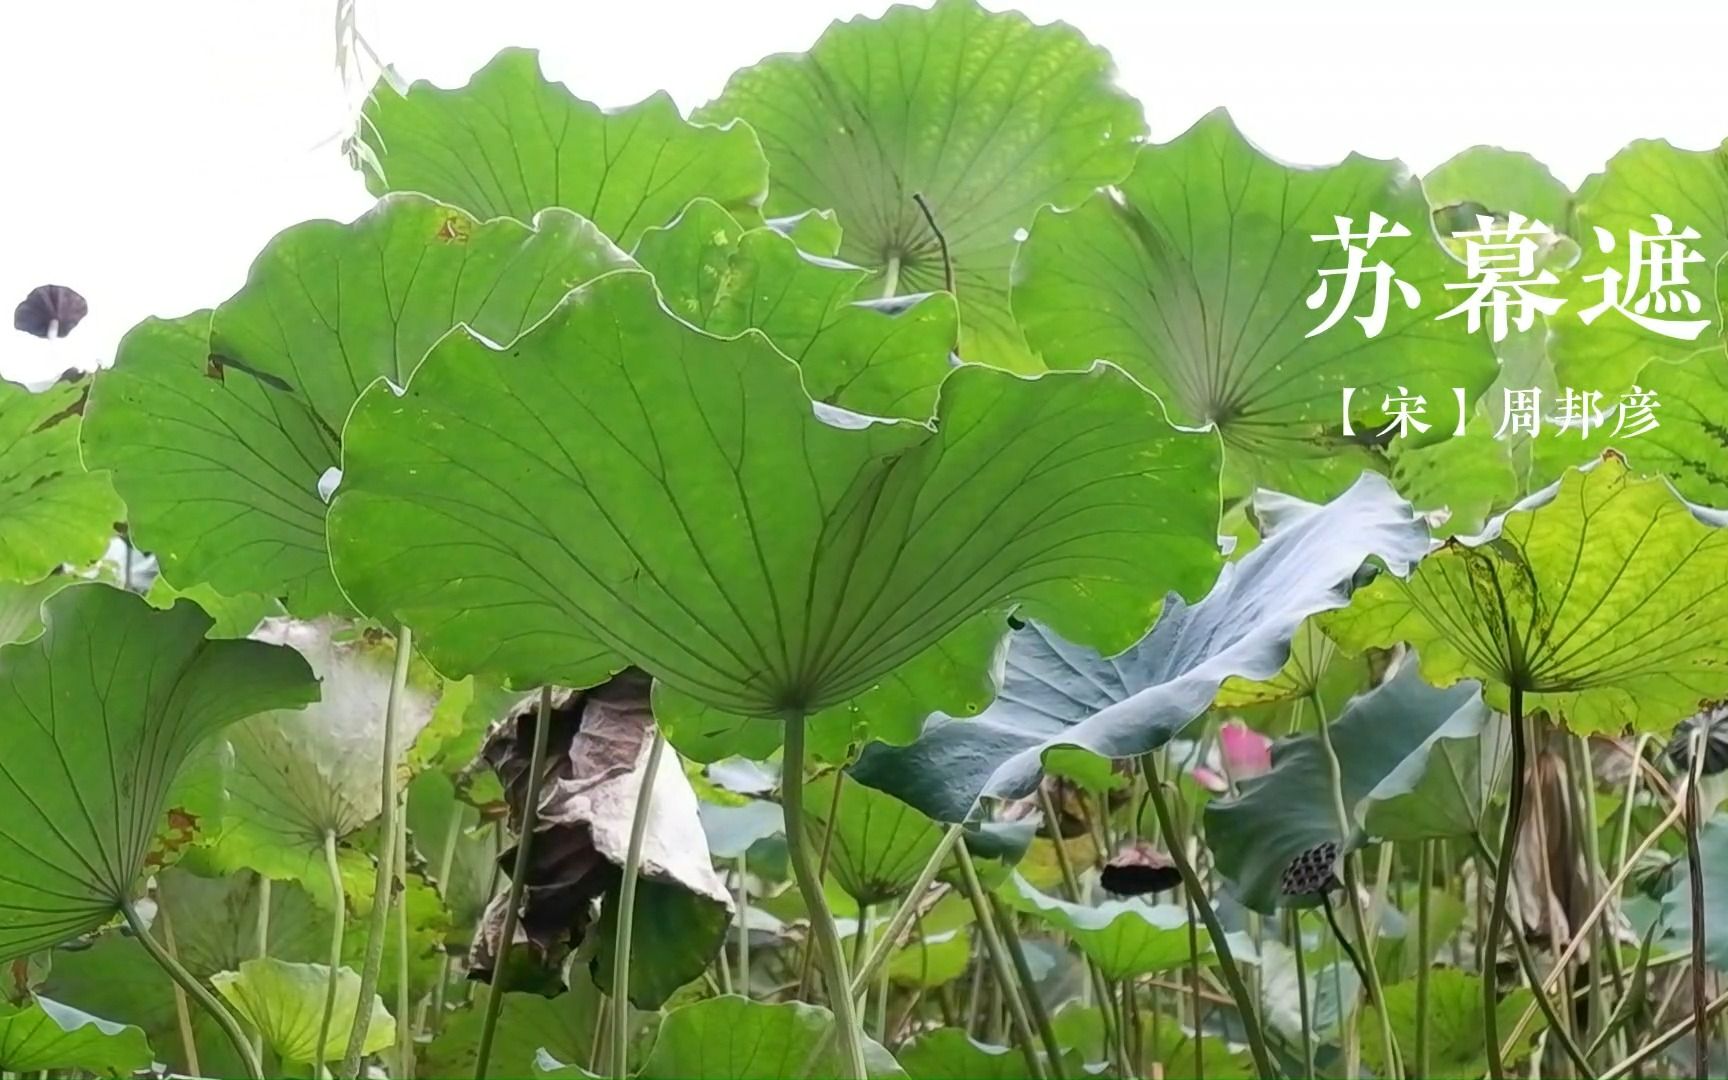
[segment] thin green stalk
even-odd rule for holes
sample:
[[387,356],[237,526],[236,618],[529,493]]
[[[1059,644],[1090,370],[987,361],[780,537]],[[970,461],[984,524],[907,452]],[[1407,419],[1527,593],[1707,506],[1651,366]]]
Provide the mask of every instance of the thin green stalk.
[[[396,778],[400,717],[413,650],[411,631],[406,625],[396,629],[396,651],[394,668],[385,710],[381,771],[381,814],[379,819],[377,864],[367,942],[357,1001],[370,1003],[375,993],[381,969],[391,900],[395,882],[394,848],[399,810]],[[357,1078],[372,1017],[371,1009],[360,1007],[351,1028],[339,1075],[348,1080]]]
[[1685,823],[1691,923],[1691,984],[1694,1026],[1694,1076],[1708,1076],[1708,1044],[1709,1040],[1706,950],[1705,896],[1699,839],[1702,813],[1699,791],[1704,753],[1705,724],[1699,723],[1694,728],[1690,742],[1689,772],[1685,797]]
[[[268,954],[270,919],[272,903],[273,881],[268,875],[258,873],[256,894],[258,907],[255,923],[255,956],[258,960],[267,958]],[[255,1030],[253,1036],[254,1052],[262,1063],[264,1050],[264,1036],[262,1030]]]
[[1430,1018],[1428,1013],[1429,1005],[1431,942],[1431,909],[1430,886],[1433,876],[1434,840],[1419,841],[1417,896],[1418,916],[1417,941],[1416,1005],[1414,1060],[1414,1077],[1421,1078],[1431,1075],[1429,1068]]
[[652,802],[655,781],[664,748],[664,740],[657,727],[653,733],[634,809],[629,842],[621,879],[611,992],[615,1000],[609,1076],[621,1080],[628,1075],[629,982],[636,894],[639,877],[641,856]]
[[[1126,1042],[1125,1024],[1119,1023],[1114,1011],[1114,997],[1107,982],[1088,957],[1082,957],[1091,985],[1098,999],[1099,1013],[1104,1025],[1106,1042],[1113,1047],[1119,1068],[1125,1077],[1133,1074]],[[1082,894],[1077,874],[1061,837],[1060,820],[1047,786],[1040,782],[1037,791],[1041,810],[1049,826],[1066,899],[1071,903],[1080,903]],[[1154,1024],[1158,1021],[1154,1008]]]
[[[325,830],[323,849],[328,884],[331,891],[332,926],[328,952],[328,968],[325,994],[315,1046],[322,1052],[328,1045],[339,984],[339,976],[343,968],[343,952],[346,916],[346,902],[337,849],[337,839],[333,830]],[[324,1062],[318,1062],[319,1070],[324,1069]]]
[[739,941],[738,950],[738,990],[747,1000],[750,996],[751,980],[749,926],[750,901],[747,876],[747,856],[741,853],[737,858],[737,872],[738,878],[736,902],[738,910]]
[[539,798],[550,727],[551,687],[542,687],[534,729],[527,783],[521,815],[521,824],[503,922],[493,969],[492,985],[487,997],[476,1059],[475,1080],[485,1080],[497,1024],[505,994],[503,984],[517,926],[520,908],[530,865],[530,851],[537,823]]
[[884,300],[896,296],[901,266],[901,262],[899,254],[894,254],[889,257],[883,273],[883,288],[880,295]]
[[1000,999],[1005,1006],[1014,1036],[1025,1058],[1029,1075],[1035,1080],[1042,1080],[1046,1073],[1037,1051],[1027,1005],[1018,992],[1012,967],[986,896],[979,882],[966,844],[962,841],[954,850],[960,870],[963,889],[971,903]]
[[831,1009],[835,1017],[846,1080],[865,1080],[864,1036],[858,1022],[844,950],[808,842],[803,798],[806,732],[805,716],[800,712],[785,714],[782,793],[786,837],[795,881],[807,909]]
[[[843,769],[834,773],[834,783],[823,831],[822,844],[816,866],[816,877],[818,881],[825,881],[828,873],[832,846],[846,775]],[[796,995],[799,1000],[808,998],[810,991],[810,978],[813,970],[814,952],[814,942],[812,937],[806,937],[802,945]]]
[[1329,718],[1317,692],[1310,696],[1316,711],[1316,727],[1327,761],[1341,848],[1345,852],[1341,858],[1346,897],[1370,998],[1375,1003],[1384,1059],[1390,1077],[1395,1080],[1402,1074],[1400,1056],[1389,1013],[1383,1004],[1384,996],[1374,945],[1374,939],[1362,902],[1359,882],[1360,861],[1356,853],[1348,850],[1354,831],[1344,796],[1341,764],[1331,737]]
[[[409,967],[409,941],[406,892],[397,891],[393,905],[396,918],[397,946],[397,1056],[398,1070],[401,1078],[412,1078],[415,1073],[414,1059],[416,1023],[411,1017],[413,1013]],[[399,882],[407,883],[407,832],[405,806],[399,806],[396,845],[396,875]]]
[[[175,1009],[178,1031],[189,1071],[195,1074],[202,1072],[200,1058],[190,1012],[188,997],[182,986],[176,984],[174,988]],[[170,957],[177,959],[177,950],[171,920],[165,907],[158,906],[158,915],[163,931],[165,948]]]
[[1256,1068],[1261,1080],[1275,1080],[1278,1074],[1265,1041],[1260,1019],[1232,954],[1226,933],[1218,919],[1190,862],[1150,756],[1144,755],[1139,759],[1148,784],[1148,790],[1168,852],[1177,869],[1189,896],[1204,922],[1213,945],[1221,974],[1238,1009]]
[[955,824],[949,826],[908,892],[906,898],[890,921],[885,932],[876,938],[869,953],[859,969],[852,977],[851,990],[854,996],[861,993],[884,966],[908,927],[917,916],[919,902],[934,880],[956,844],[963,834],[963,825]]
[[[1522,689],[1514,684],[1510,689],[1509,727],[1512,749],[1509,801],[1494,877],[1494,892],[1484,945],[1485,958],[1481,970],[1483,992],[1484,1030],[1490,1077],[1494,1080],[1505,1080],[1506,1072],[1498,1028],[1497,1013],[1499,998],[1497,959],[1499,942],[1506,923],[1509,888],[1524,807],[1527,779],[1527,752]],[[1539,980],[1534,986],[1539,1000],[1546,998]]]
[[1184,894],[1188,926],[1190,1010],[1192,1027],[1194,1034],[1192,1045],[1194,1060],[1195,1077],[1203,1079],[1206,1075],[1204,1049],[1200,965],[1200,956],[1194,895]]
[[861,1000],[867,995],[869,984],[866,980],[861,986],[857,973],[862,969],[866,954],[866,949],[871,943],[870,925],[871,907],[868,903],[859,903],[850,961],[854,987],[860,987],[854,991],[855,999]]
[[[1036,981],[1028,964],[1015,921],[1015,916],[998,897],[991,893],[988,898],[995,928],[1000,935],[1012,964],[1020,989],[1020,994],[1030,1012],[1046,1054],[1050,1074],[1058,1080],[1065,1080],[1066,1074],[1059,1043],[1055,1035],[1049,1012],[1037,990]],[[970,862],[969,851],[965,858]]]
[[1292,936],[1292,947],[1295,957],[1295,961],[1305,1080],[1313,1080],[1316,1076],[1312,1016],[1305,957],[1305,942],[1301,924],[1301,911],[1292,908],[1288,913]]
[[176,958],[151,936],[131,900],[127,899],[120,903],[120,912],[135,937],[151,956],[167,973],[177,986],[209,1013],[231,1042],[241,1061],[246,1076],[251,1080],[263,1080],[262,1068],[243,1029],[232,1013],[194,976],[183,967]]

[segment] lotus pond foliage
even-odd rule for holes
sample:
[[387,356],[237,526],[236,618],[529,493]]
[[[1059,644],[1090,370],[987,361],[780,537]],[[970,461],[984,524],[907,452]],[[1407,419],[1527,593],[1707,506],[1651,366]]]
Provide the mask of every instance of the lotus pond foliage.
[[[1728,1070],[1720,786],[1728,733],[1728,356],[1715,260],[1728,250],[1728,155],[1638,141],[1573,192],[1517,151],[1472,147],[1426,176],[1363,155],[1318,168],[1274,162],[1221,110],[1159,144],[1101,48],[1072,27],[944,0],[833,24],[806,52],[760,60],[687,117],[663,94],[608,112],[543,74],[535,52],[508,48],[459,88],[379,78],[344,149],[377,205],[354,221],[292,224],[263,248],[236,294],[135,326],[107,368],[37,389],[0,385],[0,1072],[7,1076],[861,1078],[1706,1076]],[[1599,239],[1659,220],[1686,232],[1689,340],[1640,319],[1583,318],[1615,256]],[[1538,223],[1543,278],[1564,300],[1506,328],[1447,317],[1469,257],[1457,233]],[[1513,421],[1529,389],[1661,392],[1655,428],[1586,423],[1558,438]],[[1403,292],[1335,299],[1360,252],[1338,236],[1381,219],[1371,257],[1395,264]],[[84,301],[58,286],[19,307],[19,328],[50,338],[75,329]],[[1415,397],[1461,416],[1388,436]]]

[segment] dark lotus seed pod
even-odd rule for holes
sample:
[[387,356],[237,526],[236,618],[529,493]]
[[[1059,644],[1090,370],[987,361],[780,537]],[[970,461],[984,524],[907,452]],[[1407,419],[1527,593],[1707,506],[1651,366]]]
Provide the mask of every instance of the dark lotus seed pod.
[[1301,898],[1327,894],[1341,885],[1335,871],[1339,850],[1337,841],[1326,841],[1304,851],[1294,858],[1281,875],[1280,890],[1286,897]]
[[1145,844],[1136,844],[1121,851],[1104,865],[1099,882],[1107,892],[1120,896],[1133,896],[1168,891],[1181,885],[1181,875],[1168,855]]
[[1705,775],[1713,775],[1728,770],[1728,707],[1716,707],[1690,717],[1678,726],[1666,747],[1666,753],[1680,770],[1690,771],[1692,742],[1702,727],[1703,733],[1703,756],[1701,772]]
[[14,328],[41,338],[66,336],[88,313],[87,301],[76,291],[63,285],[45,285],[34,288],[14,310]]

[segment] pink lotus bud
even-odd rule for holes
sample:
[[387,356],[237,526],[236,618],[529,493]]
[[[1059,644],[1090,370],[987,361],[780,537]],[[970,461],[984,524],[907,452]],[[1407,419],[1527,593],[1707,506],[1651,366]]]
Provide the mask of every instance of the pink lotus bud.
[[1266,774],[1271,768],[1271,739],[1236,720],[1230,720],[1220,726],[1220,744],[1224,767],[1229,777],[1236,782]]

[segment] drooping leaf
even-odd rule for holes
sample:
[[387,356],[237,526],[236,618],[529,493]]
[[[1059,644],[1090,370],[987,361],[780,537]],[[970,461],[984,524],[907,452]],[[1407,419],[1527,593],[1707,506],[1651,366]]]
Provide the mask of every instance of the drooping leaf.
[[104,472],[86,470],[79,456],[80,423],[92,384],[86,376],[62,380],[38,393],[0,378],[0,582],[36,582],[64,563],[87,564],[101,555],[126,512]]
[[462,88],[443,89],[421,80],[400,93],[386,78],[370,93],[351,149],[372,193],[418,192],[461,207],[482,219],[508,217],[527,222],[545,208],[560,207],[578,212],[627,249],[645,229],[671,221],[692,198],[705,197],[735,211],[751,211],[763,202],[768,168],[752,131],[741,124],[719,128],[684,122],[670,96],[660,92],[629,108],[608,112],[574,96],[564,84],[546,80],[533,50],[504,48]]
[[1281,498],[1262,499],[1261,514],[1271,531],[1268,540],[1223,570],[1208,597],[1191,607],[1173,597],[1150,635],[1112,660],[1067,640],[1050,628],[1033,622],[1012,636],[1004,685],[995,705],[974,720],[934,717],[919,740],[905,748],[871,746],[852,771],[861,782],[888,792],[942,821],[964,821],[980,797],[1015,798],[1031,793],[1050,754],[1130,758],[1159,747],[1208,709],[1226,678],[1268,679],[1278,674],[1289,658],[1291,640],[1306,617],[1347,604],[1355,574],[1372,558],[1401,575],[1427,548],[1427,530],[1382,478],[1369,474],[1324,508]]
[[[448,675],[488,670],[522,684],[590,685],[630,661],[660,679],[654,708],[676,746],[686,750],[681,724],[706,708],[750,718],[834,709],[841,743],[866,716],[882,737],[901,737],[931,705],[962,713],[980,707],[991,689],[986,669],[1005,610],[1017,604],[1077,639],[1114,651],[1138,635],[1164,587],[1192,593],[1215,567],[1215,444],[1168,427],[1155,400],[1112,368],[1026,380],[986,368],[960,367],[944,383],[937,427],[876,421],[810,403],[793,365],[758,339],[715,340],[668,316],[644,273],[618,273],[588,284],[502,358],[473,337],[453,337],[434,351],[401,397],[381,387],[363,396],[346,429],[346,477],[333,509],[333,551],[343,587],[369,612],[413,625],[428,656]],[[750,745],[759,755],[777,744],[778,725],[745,722],[768,737]],[[728,756],[724,738],[703,745],[704,760]],[[956,638],[968,642],[962,657],[946,650]]]
[[[325,881],[324,837],[327,832],[342,840],[377,817],[381,809],[382,734],[395,657],[394,639],[332,617],[309,622],[280,618],[265,621],[256,639],[294,648],[321,680],[321,700],[304,710],[263,712],[233,727],[226,736],[235,753],[228,783],[228,806],[218,834],[211,837],[220,864],[228,868],[243,866],[276,877]],[[399,746],[406,747],[431,719],[436,691],[411,678],[398,709]]]
[[[1355,841],[1358,836],[1340,837],[1330,770],[1318,735],[1306,734],[1275,743],[1272,772],[1239,784],[1239,795],[1211,800],[1204,809],[1207,840],[1215,856],[1217,869],[1231,883],[1234,894],[1252,909],[1270,914],[1280,907],[1279,882],[1286,869],[1299,855],[1329,841]],[[1406,664],[1387,682],[1355,699],[1342,715],[1331,721],[1331,737],[1339,759],[1345,804],[1357,830],[1368,807],[1362,805],[1393,778],[1390,786],[1405,790],[1432,764],[1440,740],[1466,738],[1479,732],[1487,712],[1474,683],[1437,691],[1422,681],[1413,664]]]
[[115,1023],[39,996],[23,1006],[0,1005],[0,1068],[12,1073],[57,1071],[84,1072],[113,1076],[127,1076],[150,1065],[153,1055],[143,1032],[136,1027]]
[[[317,1043],[329,977],[329,967],[320,964],[290,963],[271,958],[246,960],[237,971],[221,972],[210,978],[217,991],[232,1004],[240,1017],[262,1033],[267,1044],[287,1062],[309,1064],[341,1058],[360,1010],[360,975],[345,966],[337,974],[336,995],[329,1034],[322,1048]],[[394,1044],[396,1021],[376,994],[368,1005],[369,1017],[363,1051],[369,1055]]]
[[308,617],[350,610],[330,575],[325,537],[326,473],[338,466],[340,432],[356,396],[377,377],[403,384],[432,344],[461,322],[492,341],[509,342],[576,284],[629,261],[588,222],[565,211],[550,211],[528,226],[509,220],[480,222],[457,209],[414,196],[390,197],[351,224],[314,220],[279,233],[254,263],[246,286],[217,309],[174,320],[145,320],[122,340],[114,368],[97,380],[83,446],[92,465],[113,470],[137,543],[158,555],[164,577],[183,589],[202,582],[227,595],[254,593],[284,598],[291,612]]
[[[1438,967],[1429,973],[1427,1016],[1430,1076],[1442,1077],[1479,1075],[1487,1069],[1481,977],[1450,967]],[[1415,981],[1407,981],[1385,987],[1385,1007],[1397,1042],[1407,1056],[1416,1044],[1417,1002]],[[1530,990],[1520,985],[1503,994],[1496,1009],[1499,1033],[1503,1039],[1534,1001]],[[1547,1024],[1538,1011],[1506,1056],[1507,1065],[1516,1066],[1526,1058]],[[1362,1060],[1377,1071],[1385,1069],[1383,1046],[1378,1038],[1361,1039]],[[1370,1015],[1361,1022],[1377,1031],[1378,1019]],[[1371,1002],[1366,1008],[1372,1014],[1378,1007]]]
[[[636,808],[655,733],[649,701],[650,681],[640,671],[630,671],[587,693],[573,695],[550,715],[547,762],[517,935],[548,968],[560,969],[566,947],[580,943],[587,932],[591,902],[601,898],[602,915],[590,971],[601,990],[610,994],[619,900],[619,872],[629,852]],[[630,988],[630,1000],[642,1009],[657,1009],[679,988],[702,975],[721,945],[733,910],[730,894],[713,869],[700,824],[696,798],[675,754],[662,754],[655,773],[652,796],[641,839]],[[535,712],[525,712],[509,720],[490,740],[484,755],[509,792],[513,820],[525,796]],[[487,908],[470,955],[470,968],[491,979],[509,897],[500,893]],[[514,868],[515,846],[500,855],[502,865]]]
[[8,867],[0,887],[0,960],[12,959],[99,926],[131,899],[180,768],[201,743],[237,719],[269,708],[291,709],[314,700],[318,690],[305,663],[294,652],[259,643],[205,640],[211,620],[189,602],[160,613],[132,594],[94,584],[64,589],[44,603],[45,630],[31,642],[0,647],[0,804],[9,808],[8,826],[0,836],[0,861]]
[[694,326],[720,336],[731,336],[752,328],[762,331],[777,348],[798,363],[811,398],[866,415],[926,419],[933,411],[938,387],[951,365],[957,330],[954,300],[944,294],[922,294],[883,300],[855,300],[869,270],[803,253],[788,236],[771,226],[748,229],[710,200],[697,200],[668,227],[647,231],[634,254],[643,267],[653,273],[666,308]]
[[[1014,310],[1030,341],[1051,367],[1084,366],[1100,356],[1119,364],[1166,400],[1178,422],[1216,424],[1224,437],[1231,489],[1265,487],[1313,498],[1327,498],[1347,487],[1364,467],[1380,467],[1374,447],[1387,423],[1386,398],[1402,391],[1426,397],[1430,430],[1409,435],[1414,441],[1438,441],[1454,430],[1458,387],[1473,401],[1497,376],[1494,354],[1486,339],[1467,334],[1459,318],[1437,319],[1455,300],[1443,289],[1462,269],[1437,242],[1420,185],[1399,163],[1354,156],[1335,166],[1314,168],[1288,167],[1263,155],[1218,110],[1171,143],[1140,148],[1134,172],[1120,185],[1121,199],[1101,192],[1071,212],[1041,211],[1015,265]],[[1321,276],[1347,265],[1343,244],[1323,239],[1348,218],[1353,232],[1368,231],[1370,213],[1407,228],[1408,236],[1380,238],[1366,254],[1368,268],[1383,260],[1420,296],[1414,309],[1391,287],[1383,328],[1371,338],[1353,317],[1316,334],[1344,290],[1344,275]],[[1367,318],[1376,302],[1371,271],[1358,288],[1348,314]],[[1352,437],[1343,431],[1343,393],[1351,388]],[[1328,289],[1318,310],[1307,309],[1321,286]]]
[[[808,831],[815,845],[827,844],[828,869],[843,888],[858,904],[875,904],[905,896],[940,843],[944,829],[918,811],[891,796],[856,783],[842,782],[838,773],[832,773],[807,785],[805,807]],[[842,783],[837,813],[830,819],[835,783]]]
[[[1077,904],[1041,894],[1016,873],[998,892],[1012,908],[1031,915],[1067,935],[1107,979],[1125,979],[1164,972],[1187,965],[1191,958],[1189,918],[1182,906],[1149,904],[1142,900],[1109,900],[1095,906]],[[1203,933],[1199,937],[1202,958],[1211,954],[1210,940]]]
[[[1560,385],[1604,392],[1609,405],[1647,369],[1652,358],[1675,362],[1708,347],[1720,358],[1722,324],[1713,283],[1714,268],[1728,251],[1728,146],[1699,151],[1680,150],[1664,140],[1636,140],[1612,158],[1603,172],[1591,176],[1578,191],[1576,207],[1581,254],[1577,265],[1563,282],[1566,306],[1551,318],[1553,360]],[[1645,295],[1653,272],[1648,266],[1639,273],[1641,288],[1626,295],[1633,281],[1633,260],[1639,256],[1630,233],[1673,235],[1691,229],[1698,235],[1682,242],[1699,260],[1666,268],[1685,274],[1688,284],[1662,290],[1661,304]],[[1609,308],[1585,323],[1582,316],[1605,299],[1607,289],[1639,319]],[[1643,257],[1668,256],[1670,242],[1664,241]],[[1675,400],[1665,380],[1655,382],[1665,400]],[[1607,233],[1614,249],[1603,252],[1599,232]],[[1618,283],[1600,279],[1605,272],[1620,275]],[[1683,294],[1689,290],[1697,304],[1688,304]],[[1655,216],[1664,216],[1670,228],[1665,230]]]
[[1523,689],[1525,709],[1544,709],[1574,732],[1663,731],[1728,692],[1728,659],[1720,651],[1718,629],[1728,610],[1728,517],[1685,503],[1661,478],[1637,479],[1618,454],[1608,454],[1590,467],[1569,471],[1554,485],[1522,501],[1476,537],[1453,537],[1438,546],[1406,581],[1387,576],[1359,592],[1351,609],[1334,616],[1327,629],[1349,647],[1387,646],[1405,640],[1419,651],[1424,677],[1442,687],[1467,678],[1481,679],[1488,704],[1501,711],[1509,709],[1511,685]]
[[696,114],[705,120],[744,119],[757,129],[774,177],[766,208],[773,215],[820,207],[835,210],[844,229],[840,257],[878,273],[879,292],[928,292],[944,285],[940,247],[912,196],[923,194],[948,242],[963,325],[962,355],[968,360],[1021,370],[1037,369],[1009,310],[1009,272],[1019,231],[1044,204],[1071,205],[1126,174],[1144,124],[1138,104],[1114,86],[1111,59],[1067,24],[1035,25],[1017,12],[992,13],[970,0],[942,0],[929,10],[897,5],[880,18],[834,23],[805,55],[771,57],[734,75],[721,96]]

